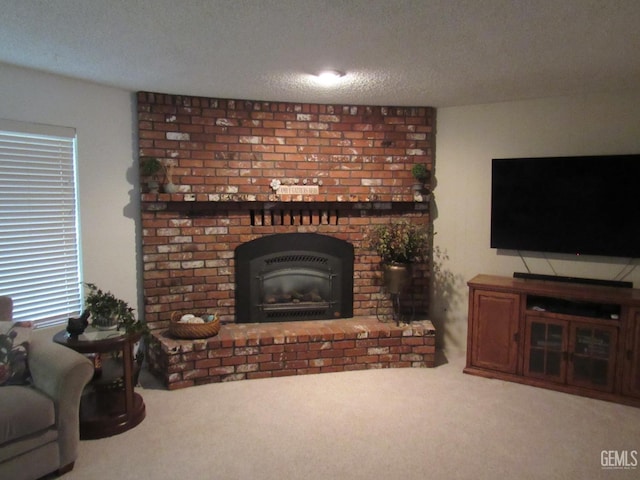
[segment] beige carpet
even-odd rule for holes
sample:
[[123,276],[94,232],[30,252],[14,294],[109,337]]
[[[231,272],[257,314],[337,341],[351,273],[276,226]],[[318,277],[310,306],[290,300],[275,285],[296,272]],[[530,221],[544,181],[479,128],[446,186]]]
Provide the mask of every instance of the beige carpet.
[[601,450],[640,450],[640,409],[506,382],[463,375],[464,359],[459,355],[432,369],[393,369],[337,373],[234,382],[195,387],[171,392],[157,388],[151,378],[143,378],[143,388],[139,388],[147,407],[147,417],[137,428],[111,438],[81,442],[79,460],[65,479],[308,479],[601,479],[640,479],[640,467],[623,470],[607,470],[601,466]]

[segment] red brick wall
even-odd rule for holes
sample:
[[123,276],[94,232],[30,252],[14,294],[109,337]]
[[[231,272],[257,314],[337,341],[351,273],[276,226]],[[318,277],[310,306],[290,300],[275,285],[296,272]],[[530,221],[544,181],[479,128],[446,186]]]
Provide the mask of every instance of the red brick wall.
[[[372,315],[378,306],[388,306],[387,300],[381,296],[379,258],[367,249],[363,240],[369,225],[407,216],[417,223],[430,225],[429,202],[415,202],[411,187],[414,182],[410,170],[415,163],[422,163],[433,169],[433,130],[435,110],[428,107],[396,107],[325,105],[219,99],[138,92],[139,154],[175,161],[174,182],[179,185],[179,193],[142,194],[142,230],[145,318],[152,328],[165,326],[172,311],[216,310],[226,322],[234,322],[234,248],[241,243],[266,234],[294,232],[313,232],[335,236],[353,243],[355,248],[354,315]],[[428,309],[428,264],[416,267],[413,299],[420,313]],[[319,193],[311,195],[279,195],[270,186],[273,179],[292,185],[314,185]]]

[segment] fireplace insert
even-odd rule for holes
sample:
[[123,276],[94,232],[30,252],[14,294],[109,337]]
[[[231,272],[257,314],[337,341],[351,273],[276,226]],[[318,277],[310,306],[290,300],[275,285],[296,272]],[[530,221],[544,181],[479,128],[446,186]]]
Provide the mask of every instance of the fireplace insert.
[[235,253],[236,289],[236,323],[246,323],[346,318],[353,317],[353,275],[354,253],[353,245],[348,242],[329,236],[312,233],[292,233],[265,236],[243,244],[237,247]]

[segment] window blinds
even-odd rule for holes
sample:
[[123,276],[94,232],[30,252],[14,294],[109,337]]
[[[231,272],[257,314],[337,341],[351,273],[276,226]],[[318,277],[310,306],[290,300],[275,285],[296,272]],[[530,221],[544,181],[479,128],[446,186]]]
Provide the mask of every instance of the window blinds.
[[38,327],[62,322],[79,313],[82,305],[82,296],[77,199],[75,150],[76,144],[74,129],[0,120],[0,295],[12,296],[14,305],[14,321],[26,320],[35,321]]

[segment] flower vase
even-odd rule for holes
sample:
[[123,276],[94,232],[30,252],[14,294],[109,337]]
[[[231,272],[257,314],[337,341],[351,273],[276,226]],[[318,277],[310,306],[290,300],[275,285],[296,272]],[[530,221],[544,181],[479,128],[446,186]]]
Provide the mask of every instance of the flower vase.
[[412,275],[411,263],[385,263],[382,265],[383,269],[383,277],[384,285],[387,291],[392,294],[399,294],[411,283]]
[[111,330],[117,328],[118,322],[117,318],[113,317],[104,317],[94,317],[92,323],[93,327],[99,330]]
[[159,184],[158,182],[154,180],[150,180],[147,184],[149,192],[149,193],[153,194],[157,194],[159,191]]
[[166,183],[163,188],[165,193],[170,193],[168,194],[176,193],[178,190],[178,186],[172,183]]

